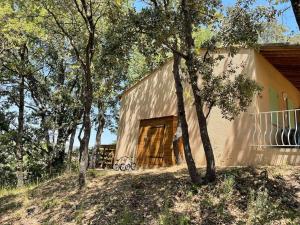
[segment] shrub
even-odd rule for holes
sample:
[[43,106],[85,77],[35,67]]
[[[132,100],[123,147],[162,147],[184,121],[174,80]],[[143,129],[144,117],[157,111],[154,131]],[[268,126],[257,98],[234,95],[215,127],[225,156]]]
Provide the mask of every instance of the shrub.
[[228,176],[224,181],[221,187],[220,191],[223,196],[224,200],[226,201],[230,200],[231,197],[233,193],[235,181],[234,176]]
[[117,224],[122,225],[131,225],[136,224],[135,217],[133,213],[126,208],[122,214],[121,213],[121,218],[119,223]]
[[278,212],[278,208],[279,204],[276,202],[272,202],[270,198],[266,189],[262,190],[258,190],[257,193],[253,190],[250,191],[250,197],[249,199],[247,212],[248,216],[247,224],[268,224],[269,221],[276,220],[277,217],[280,216]]
[[59,204],[59,201],[57,199],[53,198],[52,198],[50,199],[49,199],[43,202],[42,206],[44,210],[50,209],[53,208]]

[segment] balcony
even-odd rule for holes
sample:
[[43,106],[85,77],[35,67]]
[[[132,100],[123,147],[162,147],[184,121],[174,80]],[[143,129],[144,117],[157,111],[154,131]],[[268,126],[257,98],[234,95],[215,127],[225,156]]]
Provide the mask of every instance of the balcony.
[[255,113],[257,114],[251,114],[252,116],[254,127],[252,131],[252,142],[251,146],[260,147],[260,148],[267,147],[290,148],[300,148],[300,109],[291,109],[293,110],[274,111]]

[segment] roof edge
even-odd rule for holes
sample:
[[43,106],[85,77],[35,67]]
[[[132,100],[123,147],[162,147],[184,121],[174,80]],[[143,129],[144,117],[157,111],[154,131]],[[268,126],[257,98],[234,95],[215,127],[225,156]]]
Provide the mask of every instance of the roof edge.
[[[173,57],[170,57],[166,59],[164,63],[163,63],[159,66],[149,72],[139,80],[137,81],[121,93],[119,96],[120,99],[125,95],[128,93],[137,86],[144,81],[149,78],[156,72],[169,63],[173,60]],[[265,50],[278,49],[282,48],[291,49],[300,49],[300,44],[291,44],[287,42],[285,43],[271,43],[259,44],[258,47],[258,52]],[[223,47],[217,48],[221,50],[223,49],[225,50],[227,49]],[[243,47],[242,47],[239,49],[248,49]],[[252,48],[247,48],[250,49]]]
[[145,76],[144,76],[129,87],[120,94],[119,98],[123,98],[122,97],[133,89],[141,83],[152,76],[152,75],[163,67],[165,66],[172,61],[173,61],[173,57],[170,57],[166,59],[161,65],[157,67],[145,74]]

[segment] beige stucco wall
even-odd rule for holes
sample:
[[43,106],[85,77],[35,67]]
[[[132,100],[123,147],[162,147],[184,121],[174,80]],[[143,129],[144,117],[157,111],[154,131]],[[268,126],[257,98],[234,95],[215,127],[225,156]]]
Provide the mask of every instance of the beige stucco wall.
[[141,119],[167,116],[172,115],[176,115],[176,101],[174,81],[171,76],[172,66],[172,62],[170,59],[165,65],[158,70],[154,71],[152,74],[123,94],[121,101],[120,118],[118,132],[117,146],[116,157],[119,158],[122,156],[135,156],[138,142],[139,128],[139,123]]
[[253,134],[253,118],[248,114],[250,113],[270,111],[269,98],[269,88],[271,87],[278,91],[280,103],[280,110],[284,110],[284,102],[282,96],[283,92],[287,93],[289,100],[291,98],[297,108],[300,102],[300,95],[298,90],[281,74],[261,55],[253,50],[252,49],[250,58],[249,67],[253,67],[252,76],[250,72],[249,75],[259,83],[263,88],[262,97],[256,97],[251,107],[250,106],[247,113],[243,113],[230,124],[230,126],[226,127],[229,135],[227,136],[223,151],[219,157],[219,164],[224,166],[235,165],[254,165],[258,164],[265,165],[280,165],[285,164],[300,165],[300,150],[294,149],[263,148],[251,147]]
[[[268,90],[270,85],[280,92],[286,92],[293,101],[296,107],[300,105],[300,95],[298,90],[275,69],[264,57],[252,50],[243,49],[232,59],[226,57],[214,70],[218,74],[225,70],[231,59],[234,65],[240,65],[243,61],[246,65],[243,72],[255,80],[264,87],[262,94],[262,98],[256,98],[247,112],[243,113],[233,121],[223,119],[219,109],[215,108],[211,113],[208,120],[208,129],[215,155],[217,165],[222,166],[263,164],[300,164],[300,150],[270,149],[259,149],[250,146],[252,139],[253,121],[250,113],[269,110],[269,101]],[[169,61],[159,69],[155,71],[145,79],[124,93],[121,99],[120,121],[119,125],[117,145],[117,158],[124,156],[134,156],[137,148],[139,125],[139,121],[143,119],[159,117],[177,114],[175,89],[172,71],[172,61]],[[190,141],[192,152],[195,160],[198,166],[205,165],[205,160],[198,127],[195,110],[193,104],[193,98],[189,87],[186,83],[184,92],[185,104],[187,119],[189,127]],[[225,52],[222,53],[227,56]]]

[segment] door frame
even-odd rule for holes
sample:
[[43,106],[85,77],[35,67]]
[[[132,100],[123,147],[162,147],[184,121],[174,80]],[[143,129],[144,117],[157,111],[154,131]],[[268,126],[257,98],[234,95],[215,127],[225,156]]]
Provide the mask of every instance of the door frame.
[[[139,121],[139,125],[138,140],[136,149],[135,153],[136,157],[136,163],[139,164],[138,157],[140,145],[141,128],[144,127],[151,126],[155,127],[156,126],[165,126],[163,139],[162,141],[163,143],[163,149],[164,153],[163,164],[162,166],[171,166],[176,164],[175,161],[175,157],[173,149],[173,145],[172,141],[177,128],[177,116],[173,115],[169,115],[171,116],[156,117],[152,118],[140,119]],[[165,153],[169,150],[165,151],[166,147],[169,148],[171,151],[171,159],[167,160],[166,160],[168,155]],[[169,128],[172,135],[172,140],[165,140],[168,138],[166,134],[165,133],[169,131],[168,130]],[[144,168],[154,167],[156,166],[147,165],[147,162],[146,165],[141,164],[137,166]],[[170,145],[169,143],[168,146],[166,146],[166,141],[170,141]],[[170,126],[170,128],[166,127]]]

